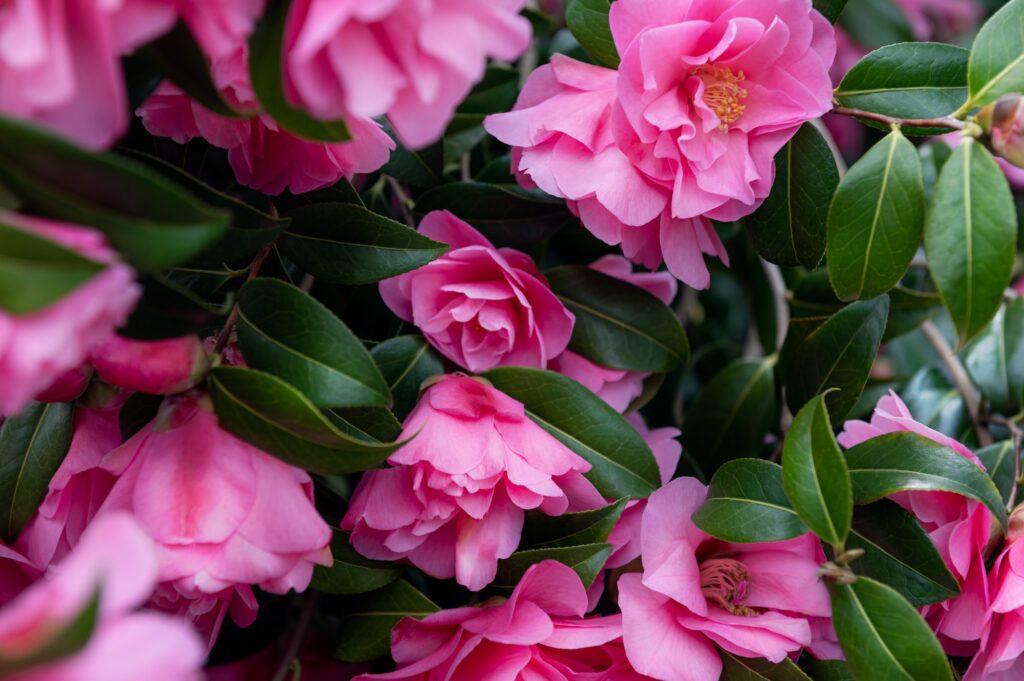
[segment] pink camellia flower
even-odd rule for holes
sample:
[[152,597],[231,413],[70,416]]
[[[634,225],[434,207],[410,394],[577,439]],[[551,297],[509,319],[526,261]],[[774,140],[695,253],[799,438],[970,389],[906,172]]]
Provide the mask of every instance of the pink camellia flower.
[[678,478],[650,496],[643,518],[641,534],[643,574],[632,573],[621,576],[618,585],[626,654],[636,670],[661,681],[714,681],[720,677],[722,663],[715,646],[740,656],[764,658],[776,663],[811,643],[810,617],[830,617],[829,596],[817,573],[824,557],[817,539],[809,534],[788,541],[756,544],[731,544],[711,538],[695,526],[690,517],[703,502],[708,488],[693,478]]
[[87,147],[102,148],[112,145],[127,128],[129,112],[128,100],[120,63],[121,57],[170,29],[175,20],[174,7],[161,0],[120,0],[116,2],[49,0],[20,0],[0,4],[0,112],[48,127]]
[[42,572],[27,557],[0,542],[0,608],[11,602],[27,588],[40,578]]
[[432,576],[455,579],[476,592],[494,580],[498,560],[510,556],[519,544],[525,510],[538,508],[547,515],[562,515],[570,505],[563,486],[593,487],[580,475],[591,466],[528,418],[522,404],[480,380],[456,374],[442,377],[425,391],[407,419],[400,439],[416,436],[387,460],[394,467],[363,474],[341,528],[351,532],[352,545],[364,556],[384,560],[406,559]]
[[8,681],[81,681],[87,679],[102,679],[106,681],[137,681],[148,678],[170,681],[198,681],[204,654],[199,638],[185,623],[162,614],[134,611],[149,598],[157,579],[157,559],[153,544],[128,514],[112,514],[93,523],[83,536],[81,544],[59,565],[0,611],[0,656],[6,659],[28,658],[36,650],[43,651],[98,595],[99,603],[96,626],[84,648],[70,655],[7,675]]
[[[968,655],[973,653],[982,634],[989,598],[985,569],[985,550],[990,538],[992,513],[979,502],[948,492],[913,491],[893,494],[889,498],[913,514],[928,533],[950,570],[961,586],[961,595],[953,599],[923,608],[923,613],[949,653],[955,655]],[[852,447],[874,437],[895,432],[913,432],[952,449],[982,468],[980,460],[963,444],[916,421],[906,406],[894,392],[879,400],[869,423],[861,421],[847,421],[837,439],[844,448]]]
[[69,402],[80,396],[86,389],[93,375],[93,367],[87,363],[66,372],[59,377],[45,390],[34,397],[37,401],[50,403]]
[[449,245],[451,249],[447,254],[416,270],[381,282],[380,291],[385,303],[397,316],[418,326],[428,341],[441,353],[459,365],[473,372],[481,372],[495,367],[512,365],[545,368],[549,360],[561,353],[568,346],[575,319],[550,289],[531,258],[524,253],[508,248],[497,249],[475,229],[447,211],[436,211],[425,215],[418,230],[426,236]]
[[49,240],[106,267],[61,299],[40,310],[24,315],[11,314],[0,310],[0,404],[0,416],[13,414],[19,411],[36,395],[44,391],[67,372],[82,365],[91,349],[112,334],[115,327],[125,321],[142,291],[134,281],[134,272],[119,261],[100,233],[88,228],[0,211],[0,223]]
[[[463,607],[436,613],[421,620],[405,618],[392,630],[392,655],[399,668],[392,673],[359,675],[357,681],[394,681],[400,679],[423,681],[438,679],[501,679],[509,681],[565,681],[588,678],[628,681],[638,676],[577,676],[580,667],[586,663],[574,656],[616,640],[621,636],[620,616],[582,619],[588,602],[581,579],[568,567],[559,562],[548,560],[529,567],[508,600],[489,601],[482,607]],[[614,660],[600,666],[613,667]]]
[[129,510],[156,542],[160,561],[159,586],[154,601],[159,608],[179,612],[198,621],[199,628],[213,640],[229,607],[234,620],[242,626],[252,623],[257,607],[250,586],[256,585],[268,592],[282,594],[292,589],[303,591],[310,582],[314,565],[330,565],[330,529],[313,506],[313,484],[307,473],[274,458],[220,429],[208,397],[188,395],[166,399],[155,420],[105,457],[99,467],[117,479],[98,513]]
[[370,4],[356,0],[298,0],[291,5],[284,42],[286,90],[293,102],[326,121],[353,115],[370,118],[386,114],[404,146],[415,150],[439,140],[458,105],[483,76],[488,56],[507,61],[516,60],[530,45],[531,25],[520,13],[526,0],[491,0],[485,3],[462,0],[379,0]]
[[489,116],[484,125],[490,133],[513,147],[513,169],[521,182],[567,200],[589,230],[609,244],[621,244],[626,256],[653,269],[663,259],[674,276],[697,289],[710,285],[704,253],[727,260],[725,250],[707,218],[728,221],[750,214],[767,196],[774,180],[774,156],[802,124],[830,110],[832,90],[827,72],[836,52],[832,26],[805,0],[764,0],[726,3],[715,0],[620,0],[612,5],[610,20],[614,40],[622,59],[618,71],[580,63],[558,54],[531,75],[513,112]]
[[204,52],[212,60],[217,60],[230,54],[249,38],[257,21],[264,11],[266,0],[173,0],[181,17]]
[[209,363],[202,342],[194,335],[155,341],[140,341],[130,339],[114,334],[91,352],[91,361],[101,379],[110,384],[145,393],[163,395],[182,392],[194,386],[201,378]]

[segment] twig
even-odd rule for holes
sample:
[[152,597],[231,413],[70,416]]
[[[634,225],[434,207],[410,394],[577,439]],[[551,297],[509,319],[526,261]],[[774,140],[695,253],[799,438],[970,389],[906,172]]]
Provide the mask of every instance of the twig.
[[839,106],[834,106],[832,113],[860,118],[874,121],[888,125],[893,125],[911,127],[946,128],[953,130],[959,130],[966,126],[965,122],[952,117],[948,117],[925,119],[914,119],[898,118],[864,110]]
[[406,223],[411,229],[416,229],[416,222],[411,210],[413,203],[411,199],[397,180],[390,176],[385,176],[386,181],[398,200]]
[[292,666],[292,662],[298,655],[309,628],[317,601],[317,593],[311,591],[302,608],[291,639],[274,675],[271,677],[271,681],[285,681]]
[[980,444],[985,447],[993,443],[990,433],[979,422],[979,402],[972,384],[963,366],[951,347],[937,327],[930,320],[921,325],[921,331],[945,365],[954,384],[962,397]]
[[[211,356],[221,353],[226,345],[237,322],[239,311],[239,306],[236,300],[226,321],[218,336],[213,350]],[[261,249],[254,258],[250,265],[246,283],[256,278],[260,269],[268,256],[274,245],[268,244]]]
[[991,424],[999,425],[1006,428],[1010,433],[1013,445],[1013,456],[1014,466],[1013,483],[1007,505],[1007,511],[1011,512],[1015,505],[1019,487],[1022,483],[1021,479],[1022,473],[1022,464],[1021,457],[1022,443],[1024,443],[1024,430],[1019,426],[1015,420],[1006,418],[999,416],[990,416],[988,420]]

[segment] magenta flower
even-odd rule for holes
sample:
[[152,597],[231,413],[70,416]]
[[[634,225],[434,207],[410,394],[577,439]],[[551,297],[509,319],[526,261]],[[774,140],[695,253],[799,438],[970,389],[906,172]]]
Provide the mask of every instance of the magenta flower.
[[130,339],[114,334],[92,351],[90,359],[99,377],[107,383],[135,391],[158,395],[167,395],[183,392],[193,386],[201,379],[209,364],[202,342],[195,335],[154,341],[140,341]]

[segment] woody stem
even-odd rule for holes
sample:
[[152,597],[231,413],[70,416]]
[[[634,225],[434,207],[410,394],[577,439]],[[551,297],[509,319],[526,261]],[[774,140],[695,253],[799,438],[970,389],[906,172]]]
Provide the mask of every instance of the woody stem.
[[940,128],[946,128],[952,130],[958,130],[965,127],[965,122],[949,116],[940,118],[920,119],[899,118],[859,109],[840,106],[836,106],[832,109],[832,113],[870,120],[888,125],[893,125],[909,127]]

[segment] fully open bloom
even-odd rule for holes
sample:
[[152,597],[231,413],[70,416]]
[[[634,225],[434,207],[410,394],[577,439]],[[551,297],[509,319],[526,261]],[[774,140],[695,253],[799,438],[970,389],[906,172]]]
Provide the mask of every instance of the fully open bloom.
[[141,292],[131,269],[118,261],[102,234],[89,228],[0,211],[0,224],[49,240],[105,267],[58,301],[32,313],[13,314],[0,310],[0,389],[0,416],[17,413],[36,395],[48,388],[68,371],[80,367],[91,349],[111,335],[116,327],[126,319]]
[[818,540],[809,534],[782,542],[755,544],[730,544],[712,538],[696,527],[690,517],[706,498],[706,487],[695,479],[679,477],[650,496],[642,522],[642,548],[643,572],[623,575],[618,582],[626,654],[637,671],[663,681],[713,681],[719,678],[722,664],[715,645],[734,654],[781,662],[787,655],[808,645],[812,639],[808,618],[830,616],[829,596],[817,573],[824,558]]
[[197,383],[208,365],[206,353],[200,339],[194,335],[155,341],[140,341],[130,339],[114,334],[92,351],[90,359],[101,379],[109,384],[151,394],[173,394],[183,392]]
[[380,291],[385,302],[396,315],[420,328],[427,340],[445,356],[472,372],[486,371],[496,366],[513,365],[545,368],[548,361],[567,348],[575,319],[550,289],[531,258],[524,253],[508,248],[497,249],[475,229],[447,211],[434,211],[423,218],[419,230],[425,236],[448,244],[452,248],[447,254],[416,270],[381,282]]
[[803,123],[830,110],[832,89],[827,72],[835,53],[834,29],[806,0],[620,0],[612,5],[610,19],[613,36],[622,60],[617,71],[584,64],[559,55],[530,75],[513,112],[490,116],[484,124],[490,133],[514,147],[513,168],[522,183],[567,199],[590,231],[609,244],[621,244],[626,256],[651,268],[664,260],[673,274],[697,289],[710,285],[703,253],[726,259],[725,251],[708,219],[736,220],[752,212],[767,197],[774,178],[774,156]]
[[121,510],[131,511],[158,546],[160,583],[154,602],[163,609],[178,611],[200,621],[200,629],[214,637],[229,607],[237,623],[250,624],[257,608],[250,586],[257,585],[270,593],[285,593],[292,588],[300,592],[308,586],[315,564],[329,564],[331,531],[313,506],[313,485],[307,473],[274,458],[220,429],[207,396],[185,396],[166,399],[156,419],[103,459],[101,469],[117,478],[98,514]]
[[475,83],[482,78],[488,57],[513,61],[530,45],[531,25],[520,13],[526,0],[490,0],[486,3],[463,0],[378,0],[370,4],[359,0],[298,0],[291,5],[284,43],[286,88],[291,99],[318,117],[329,121],[353,115],[370,118],[386,114],[403,145],[416,150],[439,140],[457,107]]
[[452,578],[475,592],[494,580],[498,560],[510,556],[519,544],[525,510],[538,508],[549,515],[562,515],[570,505],[562,485],[591,485],[581,475],[590,465],[526,417],[524,405],[481,381],[460,375],[449,375],[430,386],[406,420],[401,438],[416,437],[389,458],[392,468],[367,472],[359,483],[341,527],[350,532],[353,545],[362,555],[383,560],[409,559],[415,566],[438,578]]
[[[985,550],[990,538],[992,514],[979,502],[948,492],[912,491],[893,494],[890,498],[914,515],[928,533],[950,570],[961,585],[961,595],[948,601],[926,607],[923,612],[948,652],[955,655],[972,655],[981,636],[990,599],[985,570]],[[836,439],[847,449],[879,435],[904,431],[913,432],[946,446],[983,468],[980,460],[961,443],[916,421],[907,407],[894,392],[879,400],[870,422],[848,421]]]
[[185,623],[162,614],[134,611],[149,598],[157,579],[157,559],[153,544],[128,514],[111,514],[92,525],[83,536],[81,544],[59,565],[0,611],[0,656],[6,659],[30,658],[33,651],[42,651],[88,606],[92,598],[99,597],[97,623],[86,645],[73,654],[5,676],[9,681],[81,681],[85,679],[103,679],[107,681],[137,681],[148,678],[170,681],[198,681],[203,658],[203,647],[194,632]]

